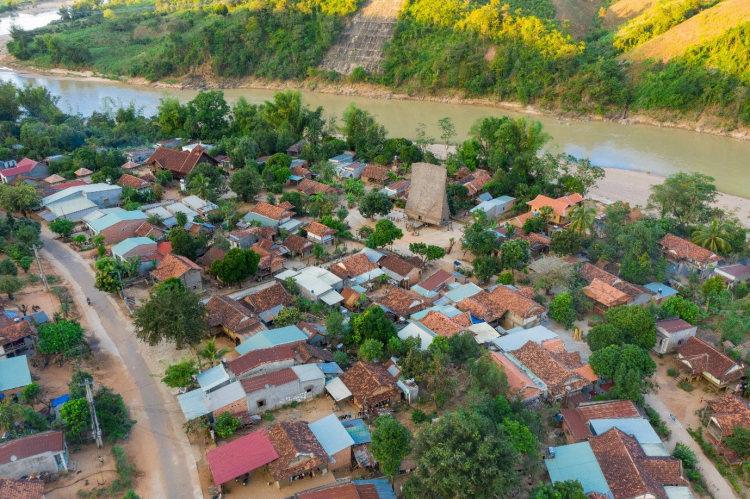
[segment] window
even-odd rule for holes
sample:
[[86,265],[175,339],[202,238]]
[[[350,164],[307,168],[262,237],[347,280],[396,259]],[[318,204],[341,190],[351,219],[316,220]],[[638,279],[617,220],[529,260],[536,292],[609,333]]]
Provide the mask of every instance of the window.
[[258,400],[257,403],[258,408],[261,408],[266,406],[266,402],[265,399],[261,399],[263,400]]
[[311,386],[309,386],[305,388],[306,393],[312,393],[313,387]]

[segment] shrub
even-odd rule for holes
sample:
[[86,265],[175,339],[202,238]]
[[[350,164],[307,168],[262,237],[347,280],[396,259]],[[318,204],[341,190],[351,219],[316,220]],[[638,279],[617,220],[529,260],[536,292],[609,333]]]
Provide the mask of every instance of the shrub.
[[671,377],[675,377],[677,374],[676,370],[673,368],[669,368],[667,371],[667,375]]
[[423,411],[419,409],[415,409],[412,413],[411,418],[413,423],[418,424],[425,422],[429,420],[429,417]]

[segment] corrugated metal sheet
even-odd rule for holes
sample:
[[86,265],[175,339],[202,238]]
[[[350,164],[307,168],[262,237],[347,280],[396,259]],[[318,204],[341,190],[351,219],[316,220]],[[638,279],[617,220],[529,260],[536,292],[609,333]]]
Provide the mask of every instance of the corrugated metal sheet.
[[330,456],[344,449],[354,445],[354,441],[335,414],[332,414],[326,417],[308,425],[310,429],[323,448]]
[[496,346],[503,351],[512,351],[520,348],[529,341],[541,344],[543,340],[557,339],[558,335],[543,326],[537,326],[532,328],[498,338],[492,341]]
[[307,335],[296,326],[292,325],[287,327],[274,329],[260,332],[245,341],[235,348],[240,355],[242,355],[250,351],[273,347],[275,346],[307,340]]
[[551,459],[545,459],[544,462],[553,483],[571,480],[578,480],[582,485],[585,493],[598,492],[612,496],[608,484],[588,441],[554,448],[555,457]]
[[205,391],[208,391],[224,382],[229,381],[229,376],[222,364],[220,364],[212,368],[197,375],[196,379],[201,388]]
[[668,498],[671,499],[695,499],[689,487],[681,486],[664,486],[664,489]]
[[325,386],[326,390],[333,398],[337,402],[343,400],[352,396],[351,392],[344,384],[342,380],[338,377],[331,379],[327,381]]
[[29,385],[32,381],[28,365],[27,357],[23,355],[0,360],[0,391],[11,390],[17,388],[21,388]]
[[353,419],[355,420],[344,421],[342,424],[353,440],[356,446],[357,445],[368,443],[371,441],[370,431],[362,419]]

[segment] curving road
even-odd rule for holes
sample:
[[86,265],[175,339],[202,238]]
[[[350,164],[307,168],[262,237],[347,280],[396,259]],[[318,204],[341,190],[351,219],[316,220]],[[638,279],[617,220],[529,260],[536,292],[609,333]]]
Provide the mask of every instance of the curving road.
[[147,361],[139,350],[139,343],[133,334],[131,320],[125,316],[113,298],[95,289],[93,269],[85,263],[81,256],[67,246],[52,239],[52,234],[45,229],[41,232],[44,243],[43,254],[71,284],[71,291],[79,304],[84,304],[87,296],[92,299],[92,307],[79,307],[86,316],[90,329],[99,342],[96,348],[120,357],[140,394],[142,408],[158,408],[147,412],[143,418],[136,417],[139,421],[134,430],[145,431],[155,440],[158,451],[158,468],[145,470],[151,479],[155,498],[203,498],[197,475],[194,457],[185,433],[174,428],[169,411],[163,409],[174,404],[163,391],[158,380],[152,377]]

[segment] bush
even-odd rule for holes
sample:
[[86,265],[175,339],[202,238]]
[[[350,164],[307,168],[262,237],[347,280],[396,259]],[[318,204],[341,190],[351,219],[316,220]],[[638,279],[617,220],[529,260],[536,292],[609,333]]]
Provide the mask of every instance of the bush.
[[677,374],[676,370],[673,368],[669,368],[667,371],[667,375],[671,377],[675,377]]
[[413,423],[418,424],[428,421],[430,419],[427,414],[425,414],[422,410],[418,409],[414,409],[412,413],[411,418]]

